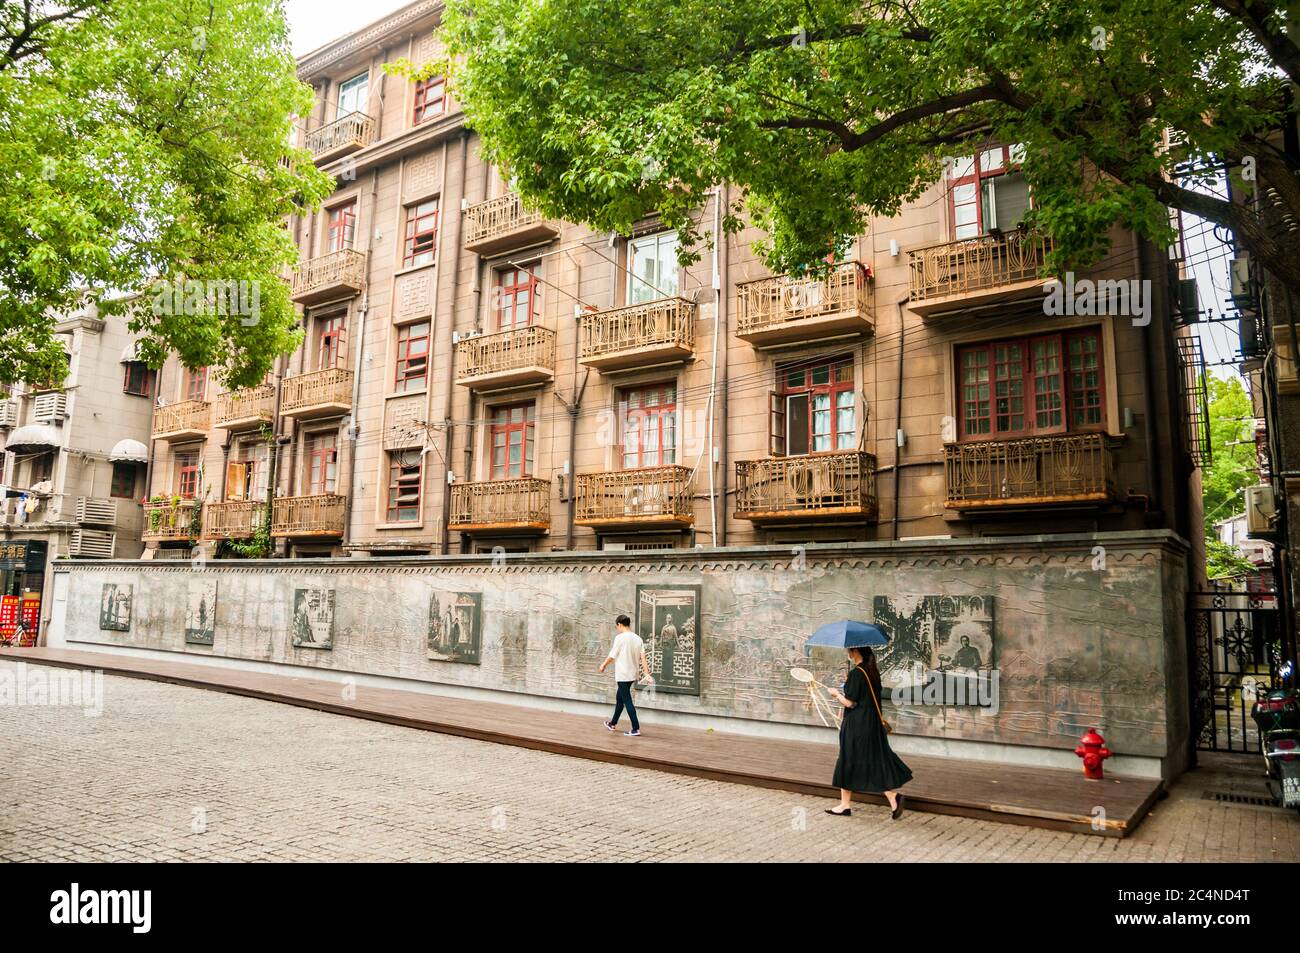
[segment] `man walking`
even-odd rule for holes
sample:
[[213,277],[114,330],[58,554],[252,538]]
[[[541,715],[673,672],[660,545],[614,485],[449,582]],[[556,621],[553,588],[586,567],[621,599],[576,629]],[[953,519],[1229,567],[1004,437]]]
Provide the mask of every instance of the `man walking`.
[[599,670],[602,674],[610,663],[614,663],[614,673],[617,686],[616,705],[613,718],[603,723],[609,731],[616,731],[618,722],[625,707],[631,720],[631,730],[624,733],[629,737],[640,736],[639,723],[632,697],[632,685],[637,679],[639,671],[643,672],[646,680],[651,680],[650,668],[646,659],[643,640],[631,628],[631,619],[623,613],[616,618],[616,634],[607,658],[601,663]]

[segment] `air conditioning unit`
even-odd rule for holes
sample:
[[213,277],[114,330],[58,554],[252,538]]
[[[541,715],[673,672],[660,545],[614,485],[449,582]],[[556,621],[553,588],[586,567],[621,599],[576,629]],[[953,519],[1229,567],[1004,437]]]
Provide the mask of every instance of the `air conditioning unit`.
[[75,558],[92,558],[113,559],[115,550],[115,534],[101,531],[78,529],[71,532],[69,542],[69,556]]
[[1199,300],[1196,279],[1179,279],[1177,286],[1178,308],[1178,317],[1181,324],[1189,324],[1198,322],[1200,317]]
[[76,502],[75,521],[80,524],[99,525],[106,525],[110,526],[116,524],[116,501],[96,498],[78,497]]
[[1253,288],[1250,275],[1249,259],[1245,256],[1232,259],[1230,267],[1231,296],[1234,307],[1244,310],[1252,310],[1254,305]]
[[18,426],[20,411],[20,405],[17,399],[12,398],[8,399],[0,400],[0,429],[11,429]]
[[67,416],[67,396],[62,393],[46,393],[35,396],[33,406],[33,419],[38,423],[61,423]]
[[1276,517],[1276,495],[1272,487],[1267,485],[1248,486],[1244,489],[1247,523],[1247,538],[1271,537],[1274,533],[1274,524]]

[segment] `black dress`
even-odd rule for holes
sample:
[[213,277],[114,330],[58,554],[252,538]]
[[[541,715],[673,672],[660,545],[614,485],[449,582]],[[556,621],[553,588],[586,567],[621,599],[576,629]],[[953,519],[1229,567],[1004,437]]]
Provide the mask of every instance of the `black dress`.
[[[835,787],[857,792],[879,792],[895,790],[912,779],[912,773],[905,763],[893,753],[863,671],[855,665],[850,671],[843,693],[854,706],[845,710],[840,730],[840,750],[832,781]],[[880,697],[881,687],[878,681],[875,685],[876,699]]]

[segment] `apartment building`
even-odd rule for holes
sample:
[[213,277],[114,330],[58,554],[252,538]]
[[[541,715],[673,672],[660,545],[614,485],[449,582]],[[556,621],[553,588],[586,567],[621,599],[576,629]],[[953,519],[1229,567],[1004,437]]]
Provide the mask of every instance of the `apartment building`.
[[[19,602],[28,633],[34,635],[32,621],[49,619],[48,584],[52,561],[58,558],[129,559],[141,555],[141,499],[144,489],[155,373],[136,358],[134,340],[122,322],[101,318],[92,305],[58,320],[55,330],[63,339],[69,359],[68,377],[58,386],[39,388],[23,385],[11,388],[0,402],[0,433],[4,437],[3,494],[0,506],[0,596]],[[14,622],[11,609],[0,611],[0,634]]]
[[[422,0],[301,58],[299,75],[316,90],[316,107],[301,125],[302,142],[339,184],[319,214],[290,223],[303,260],[292,280],[306,339],[259,388],[225,394],[211,372],[168,364],[160,373],[145,540],[151,556],[188,555],[190,545],[248,538],[271,503],[270,531],[278,553],[294,556],[637,549],[1061,533],[1165,527],[1198,541],[1196,353],[1170,320],[1180,266],[1167,254],[1117,230],[1110,257],[1049,296],[1043,273],[1046,239],[1018,227],[1032,197],[1018,170],[1015,144],[995,144],[952,162],[949,174],[894,218],[874,220],[824,278],[770,275],[751,250],[757,231],[721,238],[696,266],[678,267],[675,237],[650,218],[623,236],[544,219],[523,207],[498,172],[480,159],[477,139],[441,79],[413,83],[381,69],[401,56],[421,63],[437,50],[440,3]],[[1123,282],[1138,295],[1118,314],[1064,293],[1097,281]],[[725,187],[698,211],[705,229],[717,233]]]

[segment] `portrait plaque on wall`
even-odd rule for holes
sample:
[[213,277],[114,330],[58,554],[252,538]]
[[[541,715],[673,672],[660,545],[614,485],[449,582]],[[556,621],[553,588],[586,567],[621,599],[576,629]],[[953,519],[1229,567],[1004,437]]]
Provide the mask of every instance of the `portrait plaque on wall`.
[[700,607],[701,587],[697,585],[637,585],[636,590],[636,631],[644,641],[646,655],[658,692],[700,695]]
[[335,590],[331,589],[295,589],[292,640],[293,647],[332,650]]
[[477,664],[481,662],[481,612],[482,594],[478,592],[433,592],[430,597],[427,643],[427,657],[432,660]]
[[133,595],[133,587],[129,584],[105,583],[103,587],[101,601],[99,624],[100,630],[129,631],[131,627]]
[[217,581],[213,579],[190,581],[187,587],[187,602],[185,626],[185,640],[186,644],[206,645],[210,646],[214,644],[215,630],[215,616],[217,592]]

